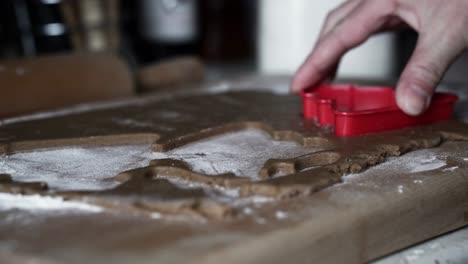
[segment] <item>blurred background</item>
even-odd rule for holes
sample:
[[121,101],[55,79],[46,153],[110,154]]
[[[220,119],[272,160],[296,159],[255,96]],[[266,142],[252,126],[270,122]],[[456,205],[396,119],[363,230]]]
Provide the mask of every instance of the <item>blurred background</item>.
[[[282,75],[290,77],[312,49],[326,14],[343,0],[174,0],[2,0],[0,4],[0,72],[0,84],[3,94],[0,105],[30,105],[12,110],[0,109],[0,117],[48,108],[59,107],[80,102],[127,96],[137,92],[157,91],[163,87],[174,87],[178,84],[203,80],[207,76],[221,78],[234,73],[240,76],[249,73],[261,75]],[[415,33],[409,31],[397,33],[384,33],[373,37],[362,46],[347,54],[340,65],[338,77],[379,81],[395,80],[410,55],[417,37]],[[464,64],[462,59],[448,75],[449,81],[465,82]],[[35,99],[23,104],[25,94],[36,95]],[[36,102],[44,94],[48,94],[46,102]],[[103,85],[115,87],[103,91]]]
[[[139,66],[183,55],[196,55],[206,63],[221,64],[244,64],[266,73],[292,74],[311,49],[327,12],[339,4],[342,0],[313,1],[301,0],[284,1],[276,0],[101,0],[1,0],[0,47],[1,58],[33,57],[47,54],[86,51],[98,52],[105,51],[119,54],[133,67]],[[395,35],[384,34],[372,39],[362,48],[348,55],[342,64],[340,74],[347,76],[359,75],[375,79],[388,78],[395,74],[398,59],[394,53],[398,47]]]
[[134,67],[182,55],[197,55],[207,62],[236,62],[253,60],[255,51],[257,2],[249,0],[139,0],[135,1],[125,0],[7,0],[0,3],[0,54],[2,59],[24,57],[33,57],[47,54],[90,51],[95,52],[112,52],[118,54]]

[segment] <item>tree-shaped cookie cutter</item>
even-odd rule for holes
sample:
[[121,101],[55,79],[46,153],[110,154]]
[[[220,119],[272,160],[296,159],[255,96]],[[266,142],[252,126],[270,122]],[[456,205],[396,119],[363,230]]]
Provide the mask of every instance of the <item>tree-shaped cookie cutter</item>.
[[322,86],[302,92],[304,118],[309,119],[315,119],[320,126],[330,126],[334,127],[335,136],[351,136],[398,129],[413,126],[423,125],[451,119],[453,107],[458,98],[456,95],[445,93],[438,93],[434,94],[430,107],[425,113],[419,116],[411,116],[406,114],[398,108],[395,98],[395,92],[393,88],[389,87],[373,86],[337,85],[322,85]]

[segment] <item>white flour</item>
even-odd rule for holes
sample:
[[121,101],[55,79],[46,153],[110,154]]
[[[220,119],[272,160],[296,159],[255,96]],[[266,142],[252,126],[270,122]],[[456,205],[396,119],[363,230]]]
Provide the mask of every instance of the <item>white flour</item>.
[[150,152],[149,146],[142,145],[132,146],[103,147],[90,149],[82,148],[74,148],[51,150],[36,152],[19,153],[8,156],[2,156],[0,159],[0,173],[10,174],[14,180],[21,181],[43,181],[48,183],[50,188],[62,190],[90,190],[108,188],[116,186],[117,182],[102,181],[105,179],[113,176],[120,172],[138,167],[148,166],[150,158],[146,157]]
[[418,164],[418,159],[411,159],[409,164],[405,164],[405,166],[410,166],[411,168],[410,172],[413,173],[428,171],[438,169],[444,166],[446,166],[446,162],[444,158],[444,160],[442,160],[434,156],[431,157],[427,159],[422,159]]
[[90,213],[97,213],[103,211],[101,207],[90,205],[89,204],[71,201],[65,201],[59,197],[52,197],[36,195],[26,195],[10,194],[0,193],[0,211],[5,211],[17,209],[21,210],[32,211],[47,211],[68,210],[85,212]]
[[172,158],[186,161],[190,164],[195,172],[211,175],[232,172],[239,176],[257,177],[260,169],[269,158],[290,158],[317,151],[317,149],[307,149],[293,142],[275,141],[267,134],[259,130],[246,130],[227,134],[199,141],[165,153],[151,152],[149,145],[135,145],[110,147],[54,149],[43,151],[20,153],[7,156],[0,156],[0,173],[10,174],[16,181],[46,181],[52,189],[65,190],[95,190],[115,187],[117,183],[104,180],[126,170],[147,166],[152,159]]
[[167,157],[184,160],[192,165],[193,171],[211,175],[232,172],[238,176],[246,176],[252,178],[256,178],[260,169],[268,159],[291,158],[318,151],[318,149],[305,148],[293,142],[281,141],[275,141],[267,134],[259,130],[246,130],[238,132],[231,133],[190,144],[166,153]]
[[275,212],[275,216],[278,220],[282,220],[288,218],[288,213],[284,211],[277,211]]
[[[365,177],[365,175],[375,175],[383,173],[384,174],[390,171],[394,172],[395,175],[399,175],[405,173],[417,173],[434,170],[441,168],[447,165],[446,160],[446,156],[440,153],[440,150],[436,149],[425,149],[408,153],[404,155],[397,157],[391,157],[386,159],[386,161],[376,166],[372,167],[361,173],[357,174],[351,174],[344,177],[343,179],[345,182],[357,177]],[[398,191],[403,192],[403,188],[399,188]]]
[[450,171],[451,172],[456,170],[460,167],[456,166],[452,166],[454,167],[450,167],[443,170],[444,171]]

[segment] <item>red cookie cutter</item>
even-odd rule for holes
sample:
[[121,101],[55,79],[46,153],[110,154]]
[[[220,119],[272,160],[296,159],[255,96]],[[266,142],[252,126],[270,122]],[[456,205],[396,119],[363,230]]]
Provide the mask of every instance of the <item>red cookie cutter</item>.
[[399,109],[396,103],[394,89],[387,87],[379,87],[344,85],[324,85],[313,89],[302,92],[304,118],[309,119],[315,119],[320,126],[333,126],[336,136],[351,136],[397,129],[412,126],[422,125],[451,119],[453,107],[458,98],[456,95],[445,93],[438,93],[434,94],[430,107],[423,115],[415,117],[407,115]]

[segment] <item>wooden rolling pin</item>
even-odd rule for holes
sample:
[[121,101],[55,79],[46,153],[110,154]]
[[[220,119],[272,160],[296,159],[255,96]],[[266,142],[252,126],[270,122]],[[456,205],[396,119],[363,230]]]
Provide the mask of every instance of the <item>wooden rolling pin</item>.
[[163,61],[148,65],[138,70],[136,74],[136,79],[138,88],[138,92],[146,93],[151,92],[165,91],[183,88],[188,86],[186,84],[199,82],[203,80],[205,75],[205,67],[202,61],[196,57],[188,56],[186,57],[179,57]]
[[83,53],[81,54],[48,56],[29,59],[12,60],[0,62],[0,118],[37,111],[63,107],[79,103],[124,97],[134,95],[134,83],[128,68],[125,63],[112,54]]
[[11,60],[0,62],[0,118],[44,110],[49,110],[81,103],[132,96],[135,92],[135,86],[139,87],[138,92],[153,92],[166,91],[186,87],[184,84],[191,83],[203,80],[205,68],[202,62],[197,57],[181,57],[152,64],[139,69],[136,74],[136,83],[126,64],[115,55],[104,53],[83,53],[81,54],[46,56],[30,59]]

